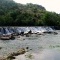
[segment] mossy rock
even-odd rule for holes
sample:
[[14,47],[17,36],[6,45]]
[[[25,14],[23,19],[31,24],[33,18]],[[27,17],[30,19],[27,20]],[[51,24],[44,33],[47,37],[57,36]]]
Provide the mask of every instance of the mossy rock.
[[23,48],[19,50],[18,53],[23,54],[26,52],[24,48]]
[[19,56],[17,55],[24,54],[25,53],[25,49],[23,48],[19,50],[19,51],[11,53],[6,59],[9,60],[15,59],[14,55],[15,56]]
[[6,60],[16,59],[15,58],[15,57],[11,55],[9,56],[8,56]]

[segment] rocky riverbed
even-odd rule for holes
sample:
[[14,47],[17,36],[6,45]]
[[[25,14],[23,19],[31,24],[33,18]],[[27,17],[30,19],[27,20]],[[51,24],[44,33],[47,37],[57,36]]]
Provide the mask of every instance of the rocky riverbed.
[[[10,39],[10,40],[0,40],[0,60],[2,60],[3,59],[4,60],[5,57],[5,60],[6,60],[6,57],[8,57],[8,58],[13,58],[11,60],[16,59],[16,60],[22,60],[23,59],[24,60],[25,59],[26,60],[26,59],[30,59],[31,60],[32,59],[32,60],[44,60],[45,59],[45,60],[47,60],[47,57],[48,59],[50,58],[49,56],[51,56],[52,57],[52,59],[54,59],[57,60],[58,57],[60,59],[58,56],[58,55],[60,56],[60,30],[58,31],[57,30],[53,30],[56,31],[58,34],[55,35],[55,34],[52,34],[49,32],[49,33],[45,33],[40,35],[40,34],[36,34],[35,32],[34,34],[28,34],[28,36],[24,34],[24,35],[19,35],[17,36],[17,35],[15,35],[15,39],[13,40]],[[22,49],[22,52],[24,50],[24,53],[22,54],[19,51],[21,51],[20,49]],[[39,58],[40,55],[42,58]],[[56,56],[56,58],[54,58],[54,56]],[[44,58],[45,56],[46,55],[46,58]],[[51,54],[51,55],[48,55],[48,54]],[[51,55],[53,55],[53,57]],[[23,57],[25,58],[23,59]],[[55,51],[53,52],[53,51]],[[46,54],[47,53],[47,55]],[[56,53],[54,54],[54,53]],[[17,55],[19,55],[17,56]],[[32,58],[30,59],[30,58]],[[45,30],[44,30],[45,31]],[[23,48],[23,49],[22,49]],[[46,53],[45,53],[46,52]],[[59,53],[59,54],[58,54]],[[57,56],[56,56],[57,55]],[[49,58],[48,57],[49,57]],[[44,59],[43,58],[44,58]]]

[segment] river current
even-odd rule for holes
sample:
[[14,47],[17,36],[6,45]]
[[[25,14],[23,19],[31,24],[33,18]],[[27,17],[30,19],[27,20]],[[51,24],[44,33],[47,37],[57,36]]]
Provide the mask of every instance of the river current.
[[[0,49],[0,58],[2,56],[6,56],[10,53],[18,51],[20,48],[24,48],[29,47],[29,52],[34,53],[41,53],[41,60],[45,60],[43,59],[47,60],[51,59],[49,60],[60,60],[60,56],[59,58],[60,54],[60,29],[59,31],[55,31],[59,33],[57,35],[51,34],[38,35],[34,34],[28,37],[23,36],[25,37],[16,38],[15,40],[0,40],[0,47],[2,47],[2,49]],[[38,57],[37,60],[39,60]],[[50,56],[50,57],[49,58],[49,56]]]

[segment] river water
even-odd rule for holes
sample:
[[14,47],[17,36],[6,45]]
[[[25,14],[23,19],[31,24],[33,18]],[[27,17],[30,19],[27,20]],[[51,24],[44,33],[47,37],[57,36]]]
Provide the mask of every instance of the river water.
[[[3,41],[5,40],[0,40],[0,47],[2,47],[2,49],[0,49],[0,57],[5,56],[6,56],[10,53],[18,51],[20,48],[24,48],[29,47],[28,51],[29,50],[28,54],[27,52],[26,55],[29,54],[27,55],[32,54],[34,58],[35,55],[35,58],[34,59],[30,59],[31,60],[60,60],[60,31],[56,31],[59,33],[57,35],[51,34],[37,35],[35,34],[34,36],[34,34],[29,37],[25,37],[17,38],[14,40],[7,40]],[[20,55],[22,56],[18,56],[21,57],[23,58],[23,55]],[[18,60],[18,57],[16,57],[17,59],[15,60]],[[23,59],[21,59],[19,60],[25,60]],[[30,60],[29,59],[25,59],[26,60]]]

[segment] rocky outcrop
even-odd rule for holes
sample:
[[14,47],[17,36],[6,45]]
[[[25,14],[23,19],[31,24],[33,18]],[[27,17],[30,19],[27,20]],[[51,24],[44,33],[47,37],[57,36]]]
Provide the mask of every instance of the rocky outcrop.
[[0,39],[7,40],[11,39],[15,36],[22,35],[22,36],[26,35],[28,38],[29,34],[35,34],[42,35],[44,33],[54,34],[58,34],[59,33],[55,32],[55,30],[50,27],[46,27],[42,26],[44,27],[0,27]]
[[11,53],[6,59],[9,60],[10,59],[11,60],[16,58],[13,56],[17,56],[25,53],[26,52],[24,48],[21,48],[19,51]]

